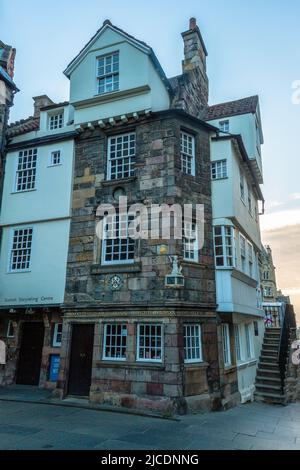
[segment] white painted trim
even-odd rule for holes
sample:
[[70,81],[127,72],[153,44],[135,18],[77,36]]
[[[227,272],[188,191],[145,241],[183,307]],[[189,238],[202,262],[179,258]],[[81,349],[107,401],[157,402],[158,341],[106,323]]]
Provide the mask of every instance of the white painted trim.
[[107,328],[108,324],[113,325],[119,325],[123,326],[125,324],[123,323],[114,323],[110,322],[112,323],[106,323],[104,324],[103,337],[102,359],[102,360],[106,361],[115,362],[126,362],[127,360],[127,338],[128,332],[127,323],[126,326],[127,333],[126,338],[126,347],[125,351],[126,357],[124,358],[108,357],[107,358],[105,354],[106,346],[106,342]]
[[62,325],[62,322],[57,322],[56,324],[55,322],[54,328],[52,344],[53,347],[56,348],[61,347],[62,342],[57,341],[58,329],[59,325]]
[[[164,351],[164,324],[162,323],[144,322],[142,322],[137,324],[137,331],[136,352],[136,362],[143,363],[141,362],[148,363],[163,363]],[[140,326],[144,326],[142,325],[160,326],[161,328],[161,359],[155,359],[139,358],[139,354],[140,334]]]
[[125,39],[129,43],[130,43],[135,47],[148,55],[151,53],[151,49],[147,46],[142,44],[133,38],[129,37],[125,32],[122,32],[113,27],[112,25],[106,24],[100,29],[93,39],[93,40],[88,42],[84,48],[78,55],[74,61],[65,69],[63,73],[69,78],[70,74],[76,69],[78,64],[84,59],[100,36],[104,33],[106,29],[110,29]]

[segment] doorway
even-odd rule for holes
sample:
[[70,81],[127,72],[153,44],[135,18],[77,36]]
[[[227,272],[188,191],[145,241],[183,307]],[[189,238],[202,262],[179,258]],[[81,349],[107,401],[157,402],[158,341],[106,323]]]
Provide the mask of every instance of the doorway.
[[23,385],[39,385],[40,373],[42,357],[42,352],[44,340],[44,324],[39,322],[26,322],[22,324],[21,339],[21,346],[20,348],[16,383]]
[[71,350],[70,361],[68,387],[68,395],[85,396],[89,396],[91,382],[93,353],[94,333],[94,324],[74,324],[72,328]]

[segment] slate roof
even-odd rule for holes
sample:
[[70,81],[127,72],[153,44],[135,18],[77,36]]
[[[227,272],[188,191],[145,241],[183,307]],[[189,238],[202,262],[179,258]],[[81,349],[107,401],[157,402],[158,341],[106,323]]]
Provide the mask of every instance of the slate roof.
[[255,113],[258,105],[259,99],[257,95],[237,100],[218,104],[208,107],[202,116],[204,120],[208,121],[221,118],[245,114]]
[[19,121],[17,121],[9,125],[7,131],[7,135],[8,137],[12,137],[27,133],[33,131],[38,130],[40,122],[39,118],[35,118],[31,116],[26,119],[23,119]]

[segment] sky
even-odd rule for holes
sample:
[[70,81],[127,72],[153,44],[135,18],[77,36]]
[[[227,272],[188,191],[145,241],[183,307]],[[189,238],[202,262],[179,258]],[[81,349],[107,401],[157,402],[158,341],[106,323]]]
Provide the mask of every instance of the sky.
[[183,45],[180,33],[188,29],[189,17],[196,17],[208,51],[208,74],[210,81],[210,105],[255,94],[259,94],[265,143],[263,147],[264,182],[263,191],[266,201],[266,215],[261,218],[263,242],[272,246],[274,259],[277,269],[277,282],[284,293],[290,294],[300,317],[300,182],[299,144],[300,128],[300,94],[292,86],[300,88],[300,0],[294,0],[198,0],[115,0],[111,2],[99,0],[53,0],[49,2],[37,0],[0,0],[0,39],[17,48],[15,82],[22,91],[15,96],[15,104],[11,112],[11,121],[24,118],[33,113],[32,97],[45,93],[56,102],[68,99],[68,79],[61,73],[106,19],[152,46],[168,77],[181,73],[181,63],[183,56]]

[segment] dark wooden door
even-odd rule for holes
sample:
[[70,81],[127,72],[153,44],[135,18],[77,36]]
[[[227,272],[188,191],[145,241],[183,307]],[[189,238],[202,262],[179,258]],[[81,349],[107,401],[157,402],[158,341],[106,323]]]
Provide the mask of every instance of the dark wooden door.
[[74,324],[72,330],[71,351],[69,372],[68,391],[69,395],[88,396],[89,394],[91,383],[93,349],[94,335],[94,325],[90,324]]
[[42,356],[42,351],[44,340],[44,324],[37,322],[26,322],[22,324],[21,341],[21,345],[19,355],[17,378],[17,384],[28,385],[39,385],[40,372]]

